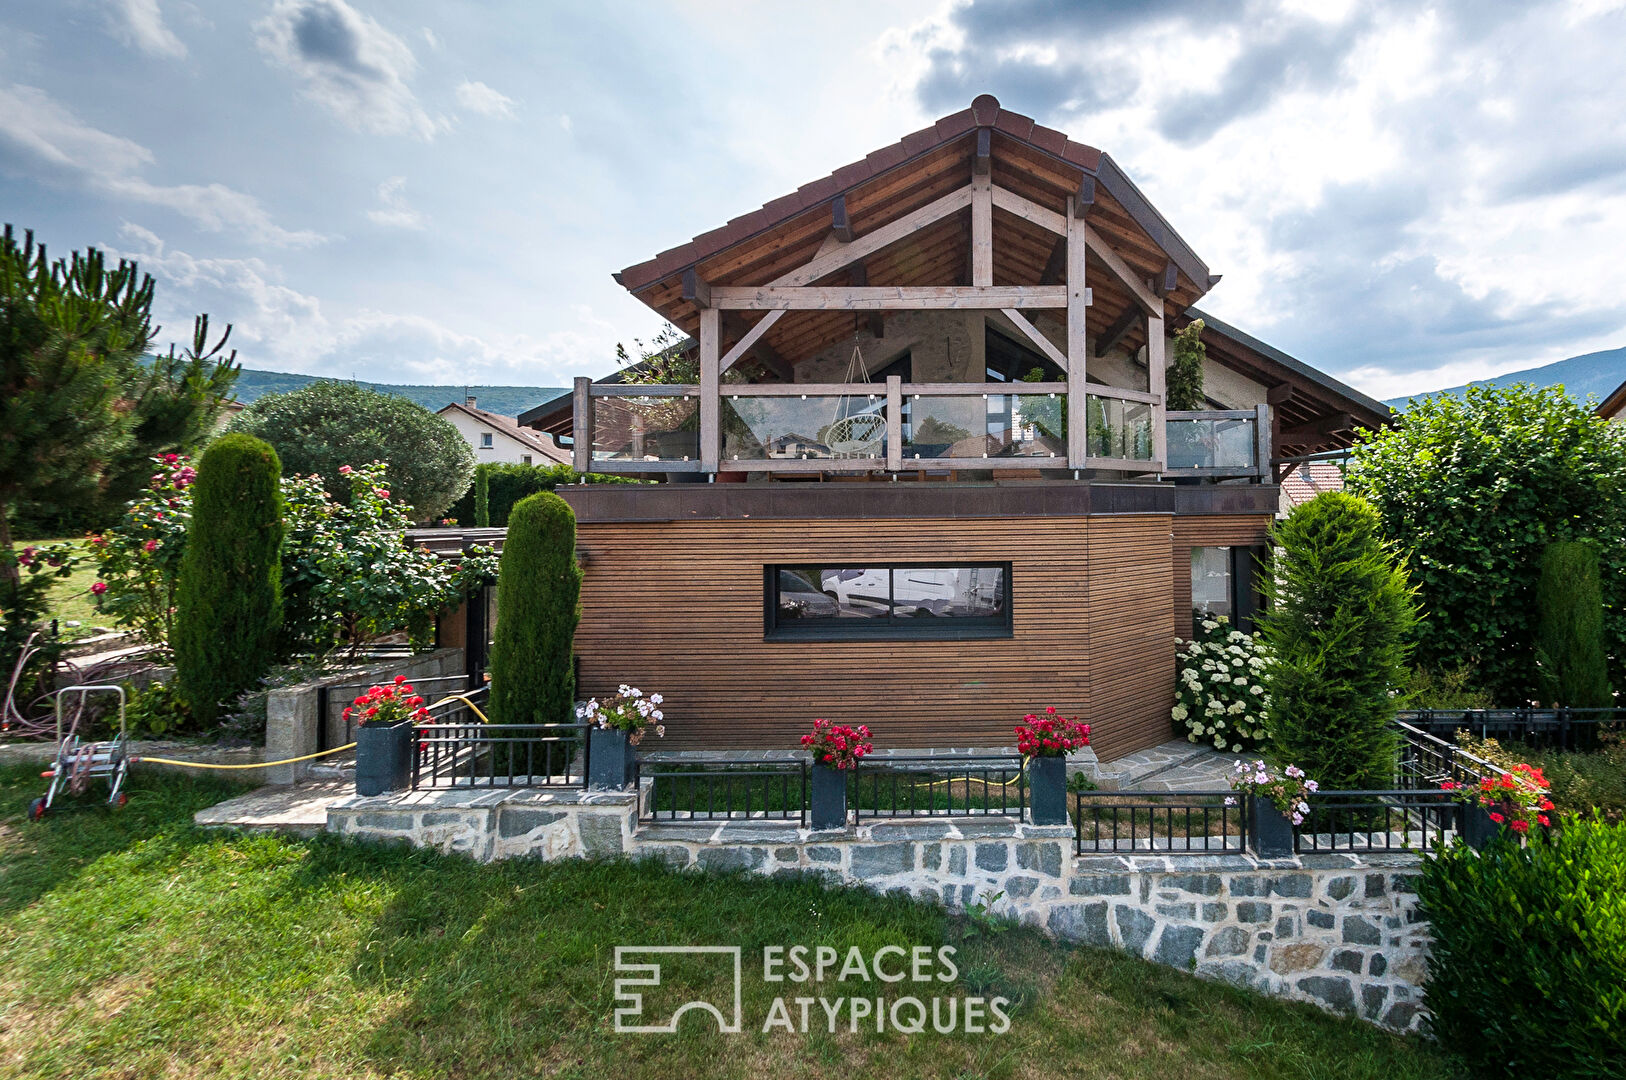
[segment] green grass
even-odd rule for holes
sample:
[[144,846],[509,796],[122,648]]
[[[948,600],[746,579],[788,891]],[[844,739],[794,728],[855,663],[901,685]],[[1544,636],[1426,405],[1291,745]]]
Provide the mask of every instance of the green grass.
[[47,617],[57,619],[61,640],[72,641],[97,634],[100,627],[112,628],[111,620],[97,611],[90,587],[97,577],[96,563],[88,557],[87,544],[83,539],[73,538],[20,540],[15,542],[15,547],[19,550],[26,546],[67,542],[74,545],[76,553],[85,557],[69,576],[55,582],[49,594],[50,608]]
[[[1028,930],[993,933],[916,902],[821,887],[812,881],[680,874],[651,863],[513,862],[491,865],[401,848],[202,832],[190,825],[190,813],[234,790],[216,782],[137,775],[128,807],[115,813],[89,801],[32,825],[21,813],[41,784],[34,769],[0,769],[0,1074],[9,1077],[614,1077],[920,1077],[1439,1078],[1458,1074],[1431,1045],[1103,951],[1063,948]],[[773,994],[752,958],[763,944],[876,947],[955,945],[961,983],[944,993],[1002,995],[1015,1000],[1013,1028],[1004,1035],[875,1034],[758,1032]],[[674,1035],[619,1035],[613,1032],[615,945],[694,943],[745,946],[746,1033],[720,1036],[705,1017]],[[716,992],[724,979],[675,967],[683,983]],[[853,993],[853,984],[826,984],[825,994]]]

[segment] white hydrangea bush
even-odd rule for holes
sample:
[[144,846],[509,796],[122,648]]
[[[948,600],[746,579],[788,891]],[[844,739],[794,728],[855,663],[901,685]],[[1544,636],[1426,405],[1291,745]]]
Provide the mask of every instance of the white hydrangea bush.
[[1176,727],[1186,729],[1188,741],[1207,743],[1224,752],[1240,752],[1258,747],[1266,737],[1266,716],[1270,700],[1265,680],[1271,660],[1265,646],[1253,637],[1234,628],[1224,616],[1201,621],[1196,639],[1176,642],[1182,646],[1178,657],[1175,703],[1171,713]]

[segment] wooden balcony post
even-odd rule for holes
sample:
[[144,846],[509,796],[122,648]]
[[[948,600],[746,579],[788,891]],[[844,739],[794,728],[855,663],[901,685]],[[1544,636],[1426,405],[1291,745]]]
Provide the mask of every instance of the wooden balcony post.
[[1167,459],[1166,402],[1166,353],[1165,320],[1160,314],[1147,317],[1147,342],[1148,390],[1158,398],[1153,407],[1153,440],[1152,455],[1161,470],[1166,468]]
[[903,402],[901,376],[892,375],[886,378],[887,420],[887,435],[886,466],[887,470],[896,473],[902,469],[901,420]]
[[1261,482],[1266,483],[1271,482],[1274,476],[1271,461],[1273,453],[1270,406],[1262,402],[1255,409],[1256,421],[1256,469]]
[[699,406],[700,436],[699,452],[702,471],[715,474],[719,469],[721,449],[720,426],[720,310],[713,307],[700,309],[699,357],[700,375],[700,402]]
[[1068,466],[1075,470],[1084,468],[1087,454],[1086,423],[1086,398],[1087,316],[1091,296],[1086,284],[1087,255],[1086,224],[1080,212],[1087,208],[1077,205],[1070,197],[1066,217],[1067,240],[1066,267],[1067,325],[1067,452]]
[[591,470],[594,433],[594,408],[591,392],[592,379],[578,376],[574,381],[572,414],[573,466],[577,473],[584,474]]

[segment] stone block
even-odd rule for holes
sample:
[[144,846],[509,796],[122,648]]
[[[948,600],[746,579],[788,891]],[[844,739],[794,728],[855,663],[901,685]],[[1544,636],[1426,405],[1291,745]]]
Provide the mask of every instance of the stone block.
[[1272,906],[1268,903],[1257,901],[1242,901],[1235,905],[1236,917],[1239,922],[1246,923],[1264,923],[1269,922],[1273,915]]
[[674,868],[681,869],[688,867],[692,861],[689,849],[680,845],[672,844],[654,844],[639,848],[640,857],[654,859]]
[[1319,966],[1327,951],[1323,946],[1305,943],[1287,945],[1276,945],[1271,949],[1269,964],[1271,970],[1279,974],[1285,974],[1312,969]]
[[946,840],[950,835],[952,827],[947,822],[935,821],[905,821],[898,822],[881,822],[871,826],[869,831],[870,839],[879,843],[902,842],[921,843]]
[[1184,970],[1194,966],[1197,950],[1201,946],[1205,932],[1201,927],[1170,925],[1164,928],[1153,956],[1153,960]]
[[1337,950],[1333,953],[1330,964],[1332,968],[1354,974],[1360,974],[1364,966],[1364,958],[1362,954],[1353,950]]
[[1201,920],[1206,923],[1217,923],[1225,920],[1229,914],[1229,908],[1227,904],[1219,902],[1204,902],[1202,906]]
[[956,844],[949,850],[948,865],[949,874],[956,877],[965,875],[967,867],[967,847],[962,844]]
[[413,814],[409,812],[391,813],[373,812],[369,813],[358,813],[352,818],[353,828],[381,832],[408,833],[414,828]]
[[1353,986],[1347,978],[1336,976],[1311,976],[1300,980],[1295,984],[1298,989],[1312,998],[1338,1011],[1345,1012],[1353,1012],[1355,1008],[1355,996]]
[[1108,926],[1108,905],[1105,901],[1081,904],[1059,904],[1050,910],[1047,926],[1050,932],[1060,938],[1085,944],[1104,947],[1112,944]]
[[1420,987],[1425,981],[1427,974],[1427,964],[1423,957],[1416,955],[1409,955],[1390,963],[1392,978]]
[[1372,953],[1370,960],[1369,969],[1369,974],[1376,977],[1384,975],[1388,966],[1388,959],[1381,953]]
[[1245,962],[1232,961],[1200,968],[1199,973],[1243,988],[1252,988],[1257,980],[1257,972],[1253,967]]
[[1156,921],[1146,913],[1124,905],[1116,907],[1115,915],[1120,939],[1124,949],[1138,955],[1144,955],[1145,947],[1157,925]]
[[1331,912],[1312,910],[1305,914],[1306,922],[1312,927],[1329,930],[1335,926],[1335,917]]
[[1069,884],[1069,891],[1075,896],[1128,896],[1131,892],[1131,878],[1128,873],[1121,874],[1095,874],[1075,876]]
[[[534,830],[557,822],[566,816],[561,812],[531,809],[511,808],[504,807],[497,813],[499,838],[509,838],[527,835]],[[427,814],[425,824],[429,823]]]
[[1005,891],[1010,899],[1025,899],[1033,895],[1039,883],[1039,878],[1025,875],[1018,875],[1007,879]]
[[1274,932],[1277,938],[1281,939],[1295,937],[1297,933],[1297,922],[1292,916],[1280,916],[1276,922]]
[[1165,876],[1160,882],[1161,886],[1206,896],[1216,896],[1220,894],[1222,882],[1219,876],[1214,874],[1177,874]]
[[860,881],[915,870],[915,844],[902,842],[870,845],[861,844],[853,845],[849,867],[851,875]]
[[823,863],[840,864],[842,848],[835,846],[810,846],[804,849],[810,862]]
[[940,869],[942,861],[942,845],[938,843],[927,843],[920,846],[920,862],[923,870],[936,872]]
[[1325,890],[1327,897],[1335,901],[1341,901],[1346,899],[1354,893],[1356,885],[1356,879],[1352,876],[1341,876],[1332,879],[1327,882]]
[[1415,894],[1417,890],[1417,883],[1419,875],[1413,874],[1393,874],[1390,881],[1391,892],[1402,894]]
[[1008,864],[1009,856],[1007,845],[999,843],[977,843],[975,847],[975,864],[979,869],[996,872],[1005,870]]
[[422,820],[422,826],[429,827],[448,825],[465,825],[474,826],[478,824],[477,816],[459,811],[433,811],[424,813]]
[[757,870],[761,868],[766,859],[766,851],[762,847],[709,847],[700,849],[695,863],[701,869],[710,871],[747,870]]
[[622,822],[618,816],[600,813],[584,813],[579,815],[577,823],[584,853],[589,857],[613,857],[623,854],[623,843]]
[[1401,1031],[1409,1030],[1418,1016],[1420,1010],[1417,1004],[1410,1002],[1401,1002],[1397,1001],[1389,1007],[1382,1020],[1384,1026]]
[[1253,875],[1239,875],[1232,878],[1230,882],[1230,894],[1234,897],[1260,897],[1266,895],[1267,880],[1259,876]]
[[1212,957],[1240,956],[1246,952],[1250,937],[1249,931],[1241,927],[1231,926],[1221,928],[1213,932],[1208,941],[1205,950],[1205,955]]
[[773,853],[775,860],[780,863],[795,864],[800,862],[800,848],[787,846],[774,849]]
[[1050,877],[1057,877],[1061,876],[1062,856],[1062,844],[1055,842],[1025,841],[1016,845],[1016,859],[1018,868],[1037,872]]
[[1385,874],[1366,874],[1364,884],[1364,898],[1369,899],[1376,899],[1385,896],[1387,892]]
[[1388,993],[1388,988],[1383,986],[1369,985],[1361,986],[1362,1016],[1368,1020],[1375,1021],[1379,1019]]
[[1377,945],[1382,943],[1382,931],[1365,917],[1354,915],[1347,915],[1344,920],[1342,930],[1342,940],[1349,944]]
[[1196,919],[1196,904],[1187,902],[1185,903],[1160,903],[1156,905],[1155,909],[1159,915],[1174,919],[1191,920]]
[[1305,899],[1312,895],[1314,880],[1311,874],[1291,874],[1271,878],[1269,882],[1269,891],[1267,895]]

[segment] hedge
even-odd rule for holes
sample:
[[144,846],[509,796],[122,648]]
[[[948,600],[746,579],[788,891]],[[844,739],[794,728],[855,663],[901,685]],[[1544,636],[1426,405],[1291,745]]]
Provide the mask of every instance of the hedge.
[[529,496],[514,506],[501,556],[497,589],[498,616],[490,663],[492,716],[500,723],[570,723],[574,718],[573,632],[576,626],[582,573],[575,551],[575,516],[567,503],[555,494],[544,492]]
[[[528,496],[578,482],[583,478],[568,465],[544,466],[502,463],[484,463],[476,467],[473,482],[466,493],[452,505],[446,515],[465,527],[507,526],[514,505]],[[638,479],[590,473],[585,475],[587,483],[641,483]],[[478,508],[483,490],[486,511],[483,521]]]

